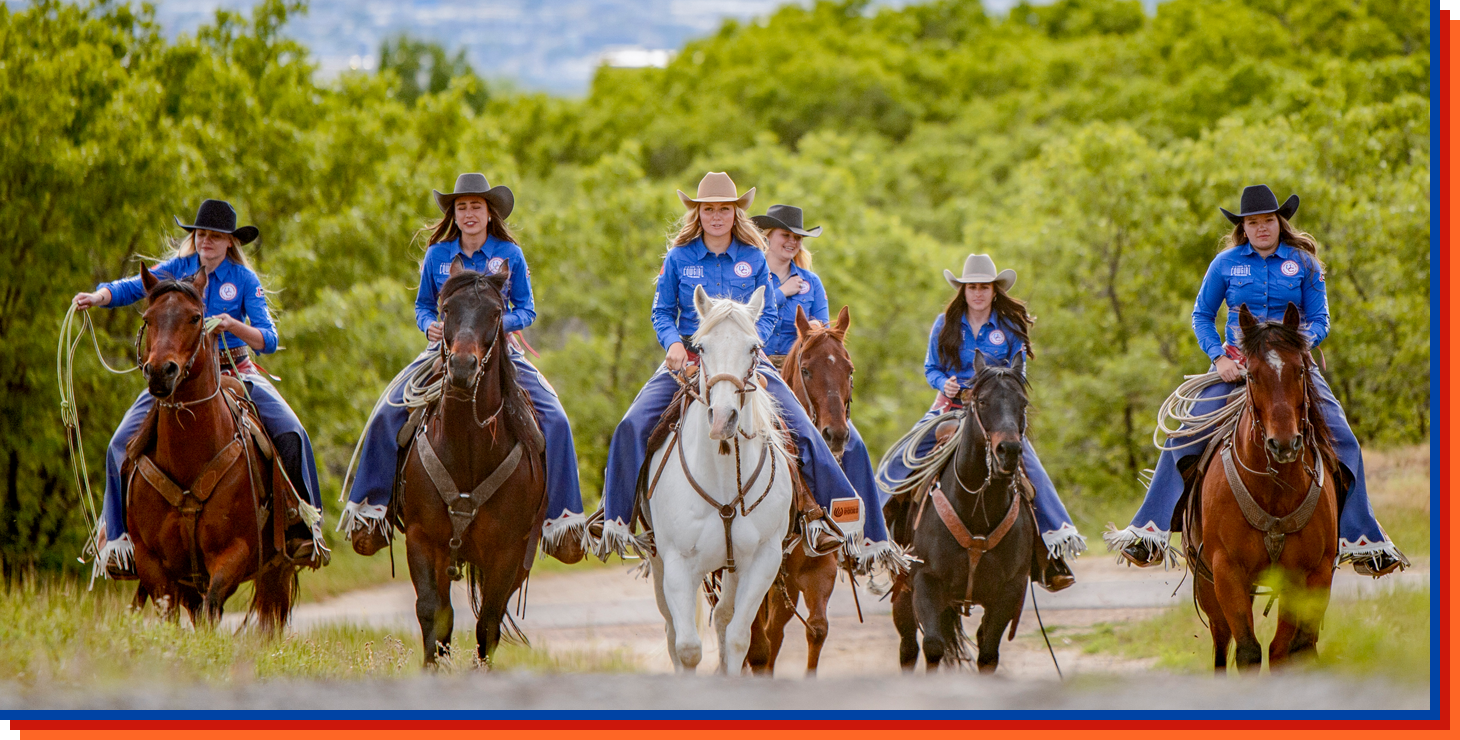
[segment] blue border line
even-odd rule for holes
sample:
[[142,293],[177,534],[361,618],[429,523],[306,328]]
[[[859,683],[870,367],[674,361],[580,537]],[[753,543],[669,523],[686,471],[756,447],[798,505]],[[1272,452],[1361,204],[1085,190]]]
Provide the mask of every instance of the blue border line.
[[[930,711],[896,710],[860,711],[768,710],[713,711],[681,710],[361,710],[235,710],[221,711],[25,710],[0,713],[0,718],[11,720],[124,720],[143,721],[312,720],[555,721],[742,721],[849,720],[1002,721],[1017,720],[1098,721],[1287,720],[1316,721],[1439,721],[1442,689],[1449,677],[1440,675],[1440,651],[1431,649],[1429,710],[1349,710],[1335,711],[1269,710],[1010,710]],[[1442,573],[1446,570],[1445,553],[1440,552],[1438,529],[1432,525],[1441,500],[1439,459],[1443,451],[1437,421],[1443,408],[1440,355],[1446,321],[1440,306],[1443,272],[1439,270],[1442,246],[1438,219],[1442,218],[1444,200],[1441,193],[1441,107],[1439,99],[1443,92],[1440,25],[1444,20],[1438,0],[1431,0],[1430,27],[1430,399],[1430,506],[1431,516],[1430,579],[1431,603],[1430,630],[1432,649],[1442,626],[1436,593],[1444,597]]]

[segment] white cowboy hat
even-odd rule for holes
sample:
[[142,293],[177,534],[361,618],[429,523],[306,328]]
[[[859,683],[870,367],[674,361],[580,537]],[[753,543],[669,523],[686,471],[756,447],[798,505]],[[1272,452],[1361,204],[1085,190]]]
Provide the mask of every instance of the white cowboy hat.
[[743,210],[748,208],[754,199],[756,189],[752,187],[742,195],[737,195],[737,188],[726,172],[708,172],[698,185],[696,197],[692,198],[682,191],[676,190],[679,198],[687,209],[694,209],[698,203],[715,203],[734,202],[738,208]]
[[964,284],[985,283],[995,283],[1006,292],[1015,284],[1016,274],[1014,270],[1008,269],[997,271],[995,264],[988,255],[978,254],[970,254],[965,261],[961,277],[948,270],[944,269],[944,275],[950,286],[957,288]]

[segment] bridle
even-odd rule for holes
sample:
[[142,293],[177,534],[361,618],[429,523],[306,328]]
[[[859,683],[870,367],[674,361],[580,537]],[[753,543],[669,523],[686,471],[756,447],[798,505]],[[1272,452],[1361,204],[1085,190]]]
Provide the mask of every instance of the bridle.
[[[971,416],[976,426],[980,438],[984,440],[986,468],[989,472],[982,485],[975,489],[964,482],[961,478],[957,458],[950,467],[953,471],[955,480],[962,489],[971,493],[980,504],[984,494],[996,479],[1013,478],[1015,493],[1019,493],[1019,482],[1017,470],[1006,474],[995,466],[993,445],[988,443],[990,438],[985,425],[982,421],[978,406],[979,394],[986,382],[997,374],[987,374],[975,378],[974,384],[970,388],[959,394],[964,406],[965,416]],[[1022,436],[1027,426],[1027,403],[1020,421],[1020,432]]]
[[[190,401],[177,402],[170,400],[177,390],[190,375],[200,352],[206,346],[209,333],[206,318],[200,322],[200,334],[187,362],[182,369],[183,374],[174,385],[172,390],[166,398],[156,400],[156,404],[164,409],[179,410],[207,402],[218,396],[222,388],[221,381],[216,383],[213,392],[206,397]],[[145,320],[138,329],[134,339],[134,363],[144,376],[148,376],[142,351],[144,335],[147,324]],[[175,289],[167,292],[182,292]]]
[[[1229,439],[1228,444],[1231,448],[1234,460],[1247,472],[1270,479],[1281,485],[1287,486],[1278,476],[1279,472],[1274,468],[1270,452],[1263,442],[1264,426],[1254,394],[1250,372],[1244,383],[1244,399],[1249,418],[1249,430],[1255,443],[1263,450],[1265,470],[1261,471],[1249,467],[1241,457],[1239,448]],[[1311,478],[1318,478],[1318,472],[1303,461],[1309,457],[1316,459],[1318,455],[1317,441],[1310,414],[1310,388],[1311,357],[1304,353],[1300,353],[1301,360],[1299,374],[1303,395],[1295,410],[1302,422],[1304,440],[1299,460],[1305,473]]]
[[[473,422],[480,428],[485,428],[494,423],[499,416],[505,404],[505,395],[500,398],[497,409],[483,421],[477,417],[477,399],[480,383],[500,343],[501,327],[501,317],[499,316],[492,333],[492,341],[486,353],[478,363],[471,380],[470,404]],[[442,296],[438,303],[438,317],[443,329],[443,336],[440,342],[440,357],[442,362],[441,391],[443,396],[450,392],[449,381],[450,362],[454,354],[451,350],[444,334],[448,312],[446,304],[446,296]],[[478,280],[471,284],[479,288],[482,281]],[[454,290],[451,295],[455,295],[461,290]]]
[[[807,401],[806,410],[815,429],[820,429],[819,416],[816,403],[807,390],[806,382],[810,375],[810,370],[801,361],[809,354],[803,350],[797,356],[796,368],[800,377],[800,384]],[[849,389],[844,403],[845,413],[849,420],[851,415],[850,410],[854,393],[854,370],[848,376]]]

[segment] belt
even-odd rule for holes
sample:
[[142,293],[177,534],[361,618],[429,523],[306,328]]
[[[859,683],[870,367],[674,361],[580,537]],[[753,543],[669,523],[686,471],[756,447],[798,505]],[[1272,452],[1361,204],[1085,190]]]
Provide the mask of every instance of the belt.
[[250,360],[250,353],[248,347],[242,346],[234,348],[220,348],[219,353],[220,359],[224,365],[228,365],[228,357],[231,355],[235,363],[241,364]]

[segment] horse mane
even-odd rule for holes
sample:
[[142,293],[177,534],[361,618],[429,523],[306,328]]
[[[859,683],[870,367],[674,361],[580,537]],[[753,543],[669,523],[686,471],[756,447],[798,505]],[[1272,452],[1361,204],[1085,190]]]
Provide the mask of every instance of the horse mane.
[[203,298],[190,279],[181,279],[169,277],[161,279],[148,293],[147,298],[150,303],[163,295],[172,292],[179,292],[199,302],[203,302]]
[[[729,299],[712,299],[710,310],[700,317],[701,323],[691,339],[694,344],[702,347],[705,336],[720,324],[729,321],[739,330],[760,340],[755,324],[755,317],[750,315],[749,305]],[[753,431],[766,435],[766,441],[776,449],[786,450],[789,438],[779,423],[782,417],[779,402],[768,392],[745,393],[751,410]]]
[[1001,377],[1010,377],[1017,380],[1020,393],[1027,399],[1029,384],[1026,376],[1017,372],[1011,367],[992,365],[987,365],[974,376],[972,388],[977,388],[986,382]]
[[[535,454],[542,454],[544,450],[536,448],[533,428],[538,426],[535,413],[519,383],[515,364],[503,354],[498,358],[500,390],[507,427],[512,436]],[[471,287],[487,287],[488,291],[477,290],[477,296],[495,301],[505,309],[506,301],[505,290],[509,277],[506,271],[491,275],[465,270],[451,277],[443,284],[437,302],[442,304],[457,293]],[[508,345],[508,337],[504,326],[499,322],[494,342],[504,353]]]
[[1306,411],[1307,421],[1312,430],[1319,452],[1324,455],[1325,461],[1331,471],[1338,471],[1335,449],[1335,438],[1322,413],[1318,402],[1319,396],[1314,378],[1316,370],[1311,355],[1308,341],[1297,329],[1276,321],[1261,321],[1254,327],[1244,330],[1240,343],[1241,352],[1249,359],[1259,357],[1271,350],[1298,353],[1305,368],[1304,379],[1306,397],[1310,400]]

